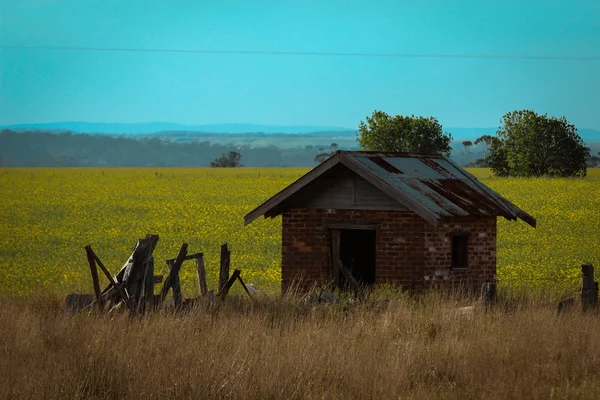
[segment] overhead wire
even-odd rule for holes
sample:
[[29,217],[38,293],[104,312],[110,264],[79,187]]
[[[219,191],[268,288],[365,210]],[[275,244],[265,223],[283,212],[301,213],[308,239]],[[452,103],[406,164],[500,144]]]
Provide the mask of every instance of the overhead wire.
[[182,49],[156,48],[118,47],[60,46],[36,46],[14,45],[0,45],[0,49],[15,50],[39,50],[62,51],[87,51],[110,52],[166,53],[232,55],[254,55],[277,56],[304,56],[327,57],[349,57],[382,58],[413,58],[456,59],[529,60],[552,61],[600,61],[600,55],[544,55],[510,54],[446,53],[403,53],[337,52],[297,51],[239,50]]

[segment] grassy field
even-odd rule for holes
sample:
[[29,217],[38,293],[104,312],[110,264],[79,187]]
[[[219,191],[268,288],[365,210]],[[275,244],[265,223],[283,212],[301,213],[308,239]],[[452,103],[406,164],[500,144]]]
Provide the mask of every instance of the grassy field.
[[[0,291],[14,293],[50,292],[62,295],[69,292],[90,292],[89,270],[83,248],[90,243],[110,270],[116,272],[127,259],[137,238],[147,233],[158,233],[161,238],[156,251],[157,260],[174,257],[183,241],[189,243],[190,252],[205,252],[209,285],[217,281],[219,245],[227,241],[232,251],[232,266],[241,269],[245,279],[268,291],[277,291],[280,283],[280,219],[258,220],[247,227],[243,227],[243,216],[267,198],[303,174],[305,169],[237,169],[233,170],[157,168],[122,169],[100,168],[76,169],[0,169],[0,230],[3,236],[0,242]],[[510,222],[499,218],[498,255],[498,278],[503,287],[536,287],[542,289],[577,289],[581,262],[591,262],[600,267],[600,170],[590,170],[586,179],[503,179],[491,177],[488,169],[471,170],[487,184],[537,218],[538,226],[536,230],[521,222]],[[196,294],[194,268],[184,266],[182,273],[183,290],[192,296]],[[166,272],[166,266],[159,264],[158,268]]]
[[457,313],[455,308],[466,303],[460,300],[428,296],[420,302],[400,297],[383,293],[391,301],[386,307],[308,307],[288,299],[275,299],[255,304],[234,302],[233,296],[218,312],[199,311],[181,315],[159,314],[132,320],[125,315],[64,317],[59,299],[36,296],[19,302],[13,297],[0,296],[0,377],[0,399],[111,399],[134,398],[159,399],[444,399],[600,399],[600,343],[597,339],[600,318],[575,311],[557,315],[556,309],[541,302],[505,303],[486,313],[481,310],[470,316]]

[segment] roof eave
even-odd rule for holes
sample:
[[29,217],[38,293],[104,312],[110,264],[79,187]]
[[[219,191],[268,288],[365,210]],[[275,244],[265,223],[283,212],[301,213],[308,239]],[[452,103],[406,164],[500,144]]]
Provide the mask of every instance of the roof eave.
[[537,222],[535,218],[525,212],[521,210],[522,211],[522,215],[518,215],[518,218],[525,222],[534,228],[536,228],[537,224]]
[[249,224],[262,215],[266,215],[270,211],[279,205],[292,195],[316,179],[324,173],[340,162],[340,151],[337,151],[323,162],[299,178],[294,182],[283,189],[279,192],[268,199],[249,213],[244,216],[244,226]]
[[[501,214],[498,216],[503,216],[509,220],[518,218],[525,222],[534,228],[536,228],[537,223],[535,218],[521,209],[513,203],[492,189],[482,184],[481,185],[488,189],[483,191],[490,196],[495,203],[509,215],[513,218],[509,218],[505,215]],[[448,158],[445,157],[446,161],[448,162],[460,171],[476,185],[476,187],[481,188],[479,179],[470,173],[465,169],[460,167],[454,162]]]

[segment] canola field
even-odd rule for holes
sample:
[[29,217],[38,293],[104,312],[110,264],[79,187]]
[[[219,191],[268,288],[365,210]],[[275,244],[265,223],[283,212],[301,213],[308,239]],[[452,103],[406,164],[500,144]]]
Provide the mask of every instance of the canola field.
[[[91,293],[91,283],[84,247],[89,243],[110,271],[116,273],[127,260],[137,239],[148,233],[155,233],[161,236],[155,253],[157,273],[166,273],[165,259],[174,257],[183,242],[189,243],[189,253],[204,252],[209,288],[217,282],[220,245],[227,242],[232,252],[231,267],[241,269],[244,280],[266,291],[278,291],[280,282],[281,218],[255,221],[247,227],[243,227],[243,216],[269,197],[305,173],[308,169],[241,168],[237,169],[179,168],[33,168],[13,169],[3,168],[0,174],[0,292],[20,294],[46,292],[64,294],[72,292]],[[473,169],[473,173],[488,185],[537,218],[538,226],[536,230],[521,221],[513,222],[499,219],[498,248],[498,280],[501,287],[575,290],[580,283],[580,265],[588,261],[600,268],[600,170],[588,170],[588,177],[583,179],[528,179],[494,178],[487,169]],[[197,292],[195,270],[192,261],[183,265],[181,274],[184,297],[195,297]]]

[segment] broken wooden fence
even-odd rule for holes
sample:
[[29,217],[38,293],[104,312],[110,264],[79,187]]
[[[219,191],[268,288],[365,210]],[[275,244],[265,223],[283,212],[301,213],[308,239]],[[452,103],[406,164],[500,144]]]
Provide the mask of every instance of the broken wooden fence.
[[[188,243],[183,243],[176,257],[165,261],[168,268],[168,274],[165,279],[162,275],[154,275],[154,258],[153,254],[160,236],[148,234],[144,239],[139,239],[131,255],[125,264],[117,274],[113,277],[89,244],[85,249],[90,270],[94,295],[78,295],[74,294],[67,296],[66,312],[73,312],[81,309],[90,308],[106,312],[126,306],[131,315],[142,314],[149,311],[163,308],[169,292],[173,292],[173,302],[175,310],[180,311],[186,308],[190,308],[202,301],[206,305],[212,304],[215,297],[224,300],[237,279],[250,298],[254,299],[248,288],[242,279],[240,270],[235,269],[229,277],[230,259],[231,254],[226,243],[221,246],[221,254],[219,276],[219,287],[216,297],[213,290],[208,290],[206,279],[206,273],[203,253],[188,254]],[[199,297],[190,299],[184,301],[180,282],[179,273],[184,262],[195,259],[199,290]],[[98,267],[110,283],[101,291]],[[155,284],[163,283],[159,293],[155,295]]]

